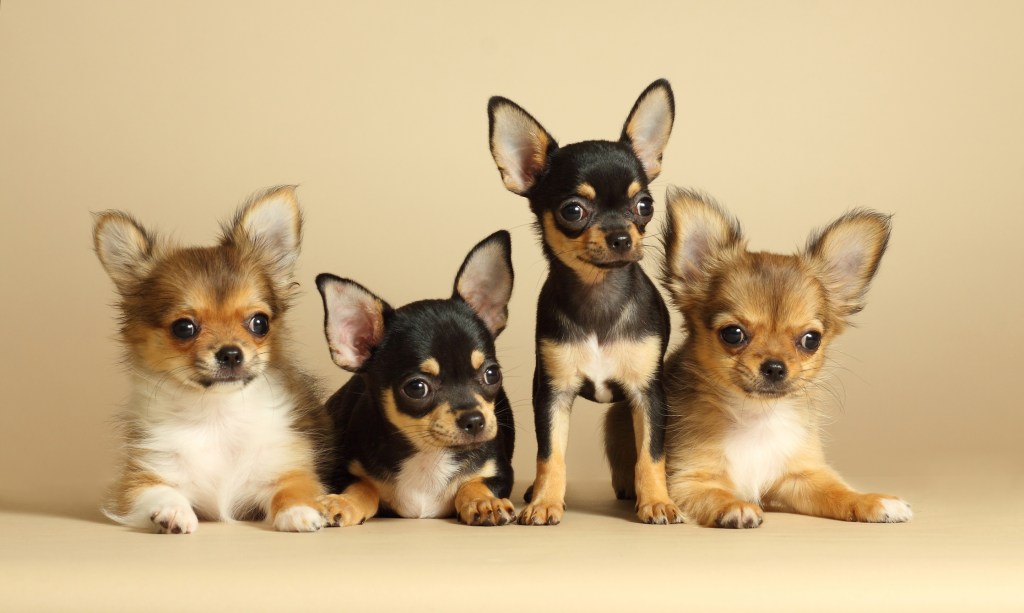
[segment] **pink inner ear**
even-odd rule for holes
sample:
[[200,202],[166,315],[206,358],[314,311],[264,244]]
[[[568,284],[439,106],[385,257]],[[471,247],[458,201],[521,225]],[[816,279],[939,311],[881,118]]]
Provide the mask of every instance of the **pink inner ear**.
[[368,327],[373,325],[370,321],[357,322],[353,320],[339,325],[331,343],[331,350],[336,363],[345,368],[359,368],[368,359],[375,344],[375,340],[372,334],[368,332]]
[[493,298],[486,290],[482,290],[468,294],[463,294],[463,298],[484,322],[493,335],[503,330],[507,323],[506,302]]
[[325,288],[326,303],[328,314],[326,325],[326,333],[332,357],[336,364],[348,370],[358,370],[370,356],[374,348],[384,337],[382,306],[376,298],[351,285],[330,285]]
[[497,335],[505,326],[507,321],[507,304],[511,296],[512,278],[505,261],[507,255],[499,243],[493,242],[479,247],[470,255],[456,284],[456,291],[471,307],[483,321],[493,335]]

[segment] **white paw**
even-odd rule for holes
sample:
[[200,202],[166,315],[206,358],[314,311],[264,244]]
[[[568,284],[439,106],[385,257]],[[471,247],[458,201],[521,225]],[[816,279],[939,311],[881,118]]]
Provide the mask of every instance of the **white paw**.
[[278,513],[274,519],[273,525],[275,530],[286,532],[315,532],[324,526],[324,520],[322,514],[311,507],[304,505],[298,505],[284,509]]
[[195,532],[198,527],[198,519],[191,506],[180,504],[170,504],[157,507],[150,512],[150,520],[155,531],[162,534],[189,534]]
[[912,519],[913,515],[912,509],[908,503],[900,499],[894,498],[885,498],[880,501],[883,513],[880,521],[890,523],[895,523],[906,522]]

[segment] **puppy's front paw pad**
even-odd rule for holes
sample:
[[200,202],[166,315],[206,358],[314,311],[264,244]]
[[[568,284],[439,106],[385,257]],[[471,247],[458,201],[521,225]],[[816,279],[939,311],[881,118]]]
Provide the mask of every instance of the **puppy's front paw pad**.
[[334,527],[342,527],[362,524],[366,518],[362,513],[360,513],[354,504],[342,495],[333,494],[322,496],[317,500],[324,508],[324,519],[327,526]]
[[469,525],[490,526],[497,526],[509,524],[515,519],[515,511],[514,506],[509,499],[487,498],[467,501],[459,510],[458,517],[461,522]]
[[556,525],[560,523],[566,506],[562,502],[550,503],[545,503],[538,501],[528,505],[521,513],[518,519],[519,524],[524,525]]
[[150,519],[156,532],[163,534],[187,534],[195,532],[198,527],[198,519],[191,506],[181,505],[166,505],[156,509],[150,514]]
[[274,519],[273,525],[275,530],[285,532],[315,532],[324,526],[324,519],[320,511],[306,505],[297,505],[282,510],[278,512]]
[[760,526],[763,520],[762,509],[756,505],[743,502],[738,502],[729,505],[724,508],[719,515],[715,523],[717,527],[725,528],[740,529],[756,528]]
[[664,525],[671,524],[683,523],[683,515],[679,508],[672,502],[666,501],[662,502],[646,503],[637,505],[637,515],[641,522],[648,524]]

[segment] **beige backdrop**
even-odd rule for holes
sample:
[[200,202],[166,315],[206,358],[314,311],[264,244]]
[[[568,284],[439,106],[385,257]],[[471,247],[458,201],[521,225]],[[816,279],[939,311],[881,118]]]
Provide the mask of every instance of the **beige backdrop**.
[[[846,403],[831,430],[830,456],[845,473],[888,474],[894,489],[923,475],[938,480],[950,465],[1007,476],[1019,489],[1022,471],[1020,381],[1024,196],[1024,4],[1015,2],[531,3],[243,3],[33,2],[5,0],[0,7],[0,178],[4,403],[0,412],[0,500],[6,506],[58,510],[92,508],[112,471],[115,446],[109,422],[127,392],[115,339],[114,289],[91,252],[91,211],[120,207],[185,242],[211,242],[219,222],[255,189],[298,182],[307,222],[299,275],[304,290],[293,315],[302,362],[336,389],[347,377],[328,360],[313,277],[324,270],[355,278],[394,304],[446,295],[467,248],[498,227],[512,230],[516,281],[509,327],[498,343],[521,439],[515,461],[521,483],[534,476],[531,399],[534,304],[546,270],[524,200],[505,191],[487,149],[486,99],[500,93],[524,105],[561,141],[615,137],[635,97],[654,78],[667,77],[676,91],[677,119],[655,190],[660,205],[665,185],[674,183],[706,189],[740,217],[755,248],[790,250],[802,245],[808,232],[852,207],[867,206],[896,214],[894,238],[863,313],[836,353]],[[597,406],[578,402],[571,435],[570,480],[605,479]]]

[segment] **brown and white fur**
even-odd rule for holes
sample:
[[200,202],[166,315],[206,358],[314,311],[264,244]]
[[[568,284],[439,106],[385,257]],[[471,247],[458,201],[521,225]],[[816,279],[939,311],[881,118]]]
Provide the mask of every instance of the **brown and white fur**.
[[164,533],[192,533],[201,519],[225,521],[268,517],[276,531],[316,531],[324,524],[318,498],[323,492],[316,468],[329,427],[315,381],[296,367],[289,353],[285,317],[295,290],[292,275],[301,240],[301,213],[292,187],[277,187],[258,195],[239,210],[215,247],[178,247],[159,240],[125,212],[109,211],[96,215],[94,231],[95,250],[120,295],[121,335],[133,387],[123,419],[125,463],[105,510],[110,518],[129,526]]
[[849,521],[902,522],[912,518],[910,506],[898,497],[854,491],[826,462],[821,437],[821,373],[830,344],[864,305],[864,296],[887,245],[890,232],[889,216],[862,209],[845,215],[811,236],[803,253],[788,255],[748,251],[738,223],[714,202],[695,193],[669,187],[668,214],[664,229],[666,253],[663,282],[685,319],[686,339],[666,360],[665,371],[669,413],[667,440],[667,476],[669,493],[689,521],[705,526],[752,528],[761,525],[763,508]]

